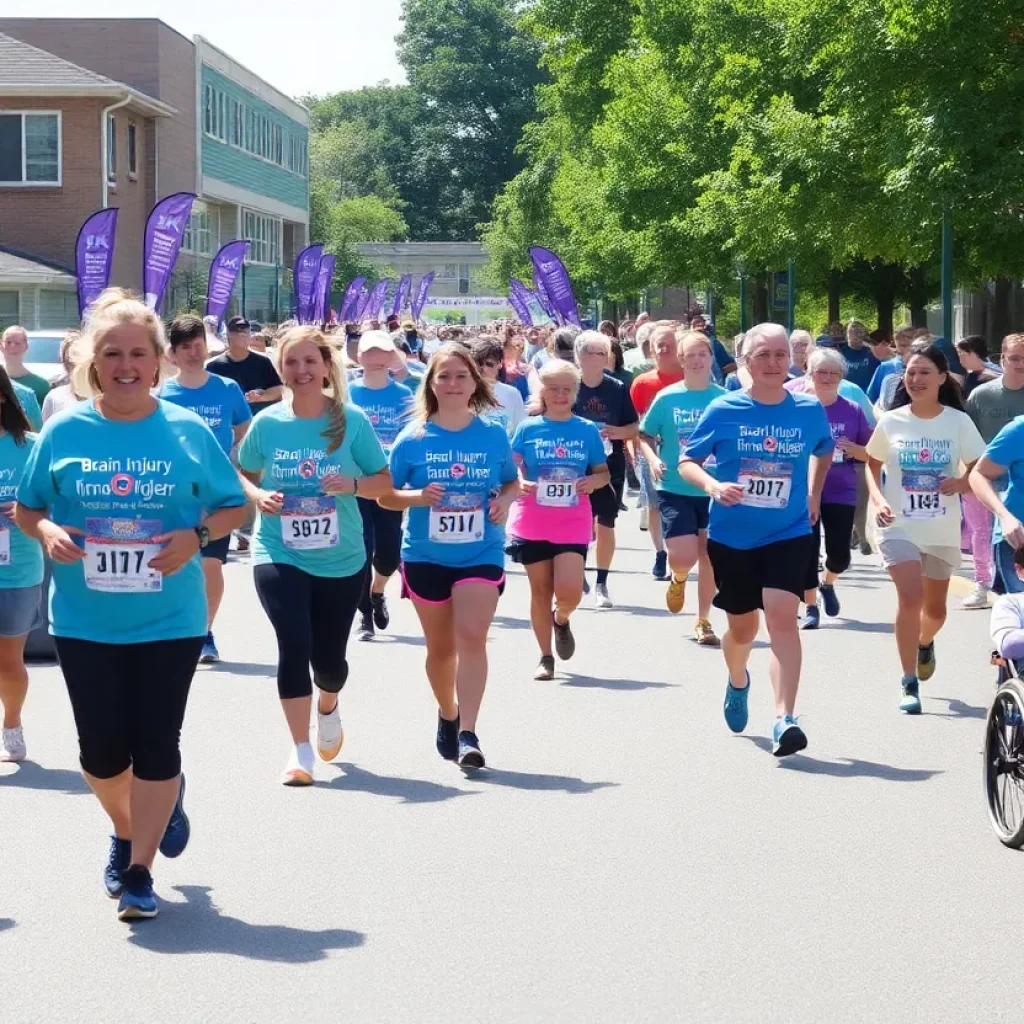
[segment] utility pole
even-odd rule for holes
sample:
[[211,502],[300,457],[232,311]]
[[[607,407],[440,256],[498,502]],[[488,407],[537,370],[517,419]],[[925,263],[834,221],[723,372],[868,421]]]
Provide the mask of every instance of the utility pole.
[[941,256],[941,292],[943,335],[948,345],[954,345],[953,333],[954,329],[953,292],[953,255],[952,251],[953,241],[950,211],[948,207],[943,210],[942,229]]

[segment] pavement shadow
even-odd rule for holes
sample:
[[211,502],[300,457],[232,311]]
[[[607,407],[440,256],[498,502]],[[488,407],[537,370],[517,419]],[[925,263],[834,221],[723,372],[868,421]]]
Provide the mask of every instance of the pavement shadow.
[[947,710],[943,712],[931,712],[936,717],[962,718],[982,720],[987,719],[989,708],[970,705],[961,700],[941,697],[935,697],[932,699],[945,701],[947,705]]
[[34,762],[26,760],[21,762],[16,771],[0,774],[0,788],[13,787],[58,792],[70,795],[87,794],[91,792],[88,786],[79,772],[66,769],[47,769]]
[[588,782],[575,777],[526,773],[500,769],[489,768],[482,771],[467,771],[466,776],[469,781],[529,791],[563,792],[569,794],[588,794],[604,788],[617,787],[620,783],[612,782]]
[[334,766],[343,772],[329,781],[327,788],[398,798],[401,803],[416,804],[438,802],[470,794],[464,789],[419,779],[378,775],[349,763],[335,762]]
[[883,634],[893,634],[893,624],[884,622],[867,622],[851,619],[843,618],[841,628],[844,632],[848,631]]
[[393,644],[425,647],[425,639],[419,635],[406,635],[398,634],[376,633],[372,641],[360,641],[356,639],[350,642],[349,648],[350,652],[354,647],[372,646],[374,644]]
[[654,688],[678,687],[680,683],[626,679],[607,679],[577,675],[571,675],[568,679],[561,680],[559,685],[580,688],[598,688],[616,691],[637,691]]
[[[835,761],[824,761],[800,754],[778,760],[778,767],[810,774],[825,775],[840,778],[876,778],[897,782],[922,782],[944,773],[943,770],[919,769],[904,769],[882,763],[845,758]],[[767,737],[757,736],[742,736],[766,752],[771,752],[771,742]]]
[[142,922],[133,926],[129,942],[153,952],[168,954],[229,954],[260,961],[290,963],[309,963],[324,960],[330,950],[358,948],[366,941],[363,933],[346,929],[306,930],[283,925],[252,924],[223,914],[210,897],[211,887],[184,884],[173,888],[187,900],[184,905],[166,902],[162,904],[158,923]]
[[7,918],[0,918],[0,932],[7,930],[14,927],[16,923],[13,919]]
[[204,670],[210,673],[221,673],[229,675],[256,676],[271,678],[276,678],[277,672],[277,665],[234,662],[224,660],[206,666],[202,665],[198,666],[198,670]]
[[532,628],[529,619],[517,618],[501,615],[495,615],[492,621],[493,623],[506,629],[517,630],[529,630]]

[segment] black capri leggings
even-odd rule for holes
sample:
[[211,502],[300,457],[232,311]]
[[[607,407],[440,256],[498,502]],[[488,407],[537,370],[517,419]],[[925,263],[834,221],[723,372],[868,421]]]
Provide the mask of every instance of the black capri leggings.
[[277,678],[280,699],[309,697],[312,693],[311,665],[317,688],[336,693],[342,689],[349,675],[346,653],[351,628],[367,571],[365,566],[356,574],[345,577],[324,577],[314,576],[292,565],[271,563],[254,566],[254,578],[258,597],[276,633],[279,656]]
[[[392,576],[399,567],[403,512],[383,508],[373,499],[357,498],[363,522],[364,541],[368,560],[374,569],[383,576]],[[359,610],[365,615],[371,614],[372,608],[370,597],[371,573],[367,571],[364,578],[363,592],[360,599]]]
[[205,637],[195,637],[128,644],[112,644],[55,636],[55,646],[71,702],[79,739],[81,769],[99,780],[116,777],[131,767],[136,778],[156,782],[175,778],[181,771],[179,742],[189,691]]
[[[851,559],[851,538],[856,506],[836,503],[821,503],[819,521],[814,527],[815,544],[814,548],[816,556],[820,549],[822,532],[824,530],[825,549],[826,553],[825,566],[828,571],[840,574],[848,569]],[[818,584],[818,573],[817,556],[808,568],[806,589],[816,588]]]

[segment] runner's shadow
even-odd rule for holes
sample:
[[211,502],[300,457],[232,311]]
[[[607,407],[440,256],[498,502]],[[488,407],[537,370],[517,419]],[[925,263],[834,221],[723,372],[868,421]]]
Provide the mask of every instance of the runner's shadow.
[[563,792],[569,794],[587,794],[604,788],[617,787],[620,783],[612,782],[587,782],[579,778],[555,775],[535,774],[489,768],[482,771],[467,771],[466,780],[528,791]]
[[842,618],[842,629],[846,631],[893,634],[893,625],[889,623],[869,622]]
[[528,630],[532,628],[529,621],[525,619],[501,615],[495,615],[492,622],[506,629],[517,630]]
[[937,697],[933,699],[947,701],[947,710],[943,712],[930,712],[935,717],[964,718],[982,720],[986,719],[988,715],[988,708],[970,705],[958,699],[952,699],[941,697]]
[[[0,772],[0,788],[12,787],[59,792],[70,795],[87,794],[91,791],[79,772],[65,769],[47,769],[34,762],[26,760],[20,763],[17,770]],[[3,766],[6,770],[12,766]]]
[[[840,778],[876,778],[897,782],[920,782],[927,781],[939,774],[943,774],[944,770],[916,769],[905,769],[881,763],[855,759],[843,758],[837,761],[823,761],[801,754],[778,760],[778,767],[808,774],[825,775]],[[771,752],[771,742],[767,737],[757,736],[742,736],[766,752]]]
[[414,804],[438,802],[470,794],[466,790],[424,780],[378,775],[349,763],[334,762],[334,766],[344,773],[337,775],[327,784],[327,788],[398,798],[401,803]]
[[16,923],[13,919],[7,918],[0,918],[0,932],[7,930],[14,927]]
[[207,666],[199,665],[197,669],[209,674],[221,674],[237,676],[257,676],[269,678],[275,678],[277,673],[277,665],[222,661]]
[[580,688],[598,688],[616,691],[636,691],[660,688],[677,687],[681,684],[657,681],[618,679],[602,679],[593,677],[577,675],[571,675],[568,679],[561,680],[559,685]]
[[288,963],[311,963],[326,959],[329,951],[361,947],[365,941],[364,933],[345,929],[308,930],[282,925],[253,924],[223,914],[210,898],[211,887],[184,884],[173,888],[185,897],[186,903],[163,902],[161,909],[160,923],[155,926],[147,922],[133,926],[129,941],[152,952],[170,954],[229,954],[260,961]]

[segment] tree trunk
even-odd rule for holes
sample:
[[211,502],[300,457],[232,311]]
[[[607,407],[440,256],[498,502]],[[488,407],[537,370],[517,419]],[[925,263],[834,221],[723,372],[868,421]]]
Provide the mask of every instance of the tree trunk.
[[894,312],[897,283],[902,275],[898,267],[874,261],[871,265],[871,291],[876,303],[878,327],[887,337],[892,338],[894,331]]
[[752,326],[769,321],[768,305],[768,280],[766,275],[762,273],[754,276],[749,279],[751,283],[751,297],[753,309]]
[[915,327],[927,327],[927,320],[926,307],[929,297],[923,267],[913,267],[908,271],[911,315],[911,324]]
[[841,294],[840,290],[841,280],[841,276],[840,271],[834,269],[829,271],[828,278],[828,322],[830,325],[835,322],[840,320],[840,300]]
[[891,292],[876,295],[876,306],[878,327],[886,336],[892,338],[894,331],[894,297]]
[[994,284],[994,293],[987,340],[990,352],[998,352],[1004,337],[1013,331],[1013,311],[1012,307],[1013,283],[1009,278],[996,278]]

